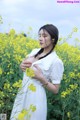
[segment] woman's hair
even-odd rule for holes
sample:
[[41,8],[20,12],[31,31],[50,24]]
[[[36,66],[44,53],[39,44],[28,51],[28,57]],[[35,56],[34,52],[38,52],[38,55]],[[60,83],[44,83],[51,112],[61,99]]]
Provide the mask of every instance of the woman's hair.
[[56,44],[58,40],[59,32],[56,26],[55,26],[51,24],[47,24],[43,26],[39,29],[40,32],[41,29],[46,30],[50,35],[52,40],[53,38],[54,40],[55,45]]
[[[51,24],[47,24],[43,26],[39,29],[39,31],[43,29],[43,30],[47,31],[50,35],[51,36],[51,40],[53,40],[53,49],[52,47],[51,51],[48,52],[50,53],[48,53],[44,56],[38,59],[41,59],[45,57],[51,53],[55,47],[55,46],[57,43],[59,35],[59,31],[58,31],[57,27]],[[44,49],[42,47],[37,54],[36,53],[35,57],[38,57],[36,56],[42,53]]]

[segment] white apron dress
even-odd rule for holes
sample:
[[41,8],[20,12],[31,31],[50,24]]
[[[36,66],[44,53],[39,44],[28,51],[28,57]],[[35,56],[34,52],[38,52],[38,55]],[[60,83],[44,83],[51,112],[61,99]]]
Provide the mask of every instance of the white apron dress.
[[[33,79],[27,76],[25,72],[24,73],[24,74],[22,82],[22,87],[19,91],[16,97],[13,107],[10,118],[10,120],[19,120],[17,119],[16,119],[21,111],[24,110],[31,110],[28,108],[32,108],[29,106],[35,106],[36,108],[36,110],[32,112],[33,111],[29,111],[29,115],[25,116],[25,118],[21,120],[47,120],[47,101],[45,89],[40,82],[41,81],[39,81],[35,79]],[[53,52],[49,54],[49,55],[42,59],[38,60],[31,65],[37,64],[40,68],[41,69],[43,74],[47,79],[49,81],[53,83],[54,84],[60,84],[63,74],[64,68],[63,63],[59,57],[57,55],[55,51],[53,51]],[[29,56],[32,56],[36,54],[40,49],[34,49]],[[31,91],[29,88],[30,84],[31,85],[35,86],[36,90]],[[29,116],[30,114],[30,118]]]

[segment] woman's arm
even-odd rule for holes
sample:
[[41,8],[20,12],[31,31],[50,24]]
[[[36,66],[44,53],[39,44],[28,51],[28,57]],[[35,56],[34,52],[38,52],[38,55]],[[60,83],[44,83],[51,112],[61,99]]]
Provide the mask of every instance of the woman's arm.
[[35,65],[33,66],[37,69],[33,72],[35,73],[34,79],[35,78],[40,81],[43,85],[45,87],[49,90],[53,92],[55,94],[57,94],[59,90],[59,86],[61,85],[57,84],[54,84],[50,82],[48,82],[48,81],[42,73],[41,69],[37,66],[39,65]]
[[57,94],[59,90],[59,86],[61,85],[57,84],[54,84],[50,82],[48,82],[46,78],[43,76],[42,77],[40,80],[42,82],[43,86],[47,88],[48,90],[54,92],[52,93]]

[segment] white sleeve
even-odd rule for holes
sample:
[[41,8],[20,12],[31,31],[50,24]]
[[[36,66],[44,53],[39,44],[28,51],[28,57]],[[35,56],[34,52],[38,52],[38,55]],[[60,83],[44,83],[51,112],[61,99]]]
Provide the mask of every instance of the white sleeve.
[[60,84],[61,81],[63,76],[64,69],[63,62],[61,60],[57,60],[56,63],[51,66],[51,68],[50,79],[53,84]]

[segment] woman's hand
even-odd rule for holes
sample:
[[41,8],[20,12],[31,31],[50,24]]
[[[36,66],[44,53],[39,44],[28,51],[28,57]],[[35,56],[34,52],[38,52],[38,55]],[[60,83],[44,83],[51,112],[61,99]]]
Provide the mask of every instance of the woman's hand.
[[53,92],[55,94],[57,94],[59,90],[59,84],[54,84],[50,82],[49,83],[44,75],[43,75],[41,70],[38,65],[34,65],[34,72],[35,76],[32,78],[35,78],[41,82],[43,86],[44,86],[49,90]]
[[38,65],[33,65],[33,68],[32,69],[34,70],[34,74],[35,74],[33,78],[37,79],[42,82],[42,81],[44,77],[43,73],[42,72],[42,71]]
[[24,59],[20,65],[20,69],[21,67],[22,71],[25,71],[27,67],[28,68],[31,67],[32,63],[33,62],[31,62],[27,59],[25,59],[25,61]]

